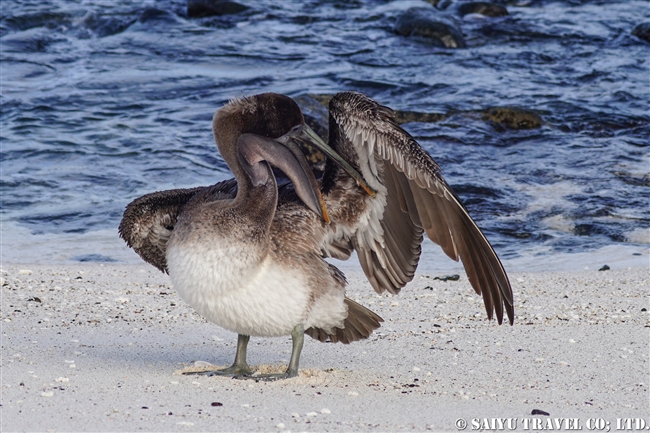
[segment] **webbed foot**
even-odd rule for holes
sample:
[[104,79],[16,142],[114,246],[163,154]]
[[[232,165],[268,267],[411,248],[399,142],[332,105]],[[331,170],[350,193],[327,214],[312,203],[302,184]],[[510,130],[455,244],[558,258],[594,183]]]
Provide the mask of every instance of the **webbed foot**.
[[247,377],[252,375],[252,371],[248,365],[244,363],[245,364],[233,364],[232,366],[222,369],[206,370],[202,371],[188,372],[183,372],[182,375],[193,375],[216,376],[214,375],[223,376],[242,377]]
[[288,370],[284,373],[264,374],[259,375],[251,376],[253,375],[234,376],[233,379],[248,380],[255,380],[256,382],[261,381],[269,382],[284,379],[296,377],[298,376],[298,370],[292,371]]
[[246,361],[246,355],[247,347],[250,337],[239,333],[235,359],[233,365],[224,369],[218,369],[181,373],[184,375],[199,375],[212,376],[216,375],[221,376],[244,377],[252,375],[252,371]]

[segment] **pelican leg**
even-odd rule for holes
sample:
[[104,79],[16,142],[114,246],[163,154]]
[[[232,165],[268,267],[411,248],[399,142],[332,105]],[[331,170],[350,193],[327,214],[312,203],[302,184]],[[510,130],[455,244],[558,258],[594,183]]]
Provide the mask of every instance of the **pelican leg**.
[[257,381],[261,380],[266,381],[272,381],[289,378],[296,377],[298,376],[300,354],[304,343],[304,326],[301,324],[295,326],[292,332],[292,352],[289,364],[285,373],[273,374],[268,374],[253,376],[247,376],[235,377],[239,379],[252,379]]
[[235,360],[232,366],[224,369],[213,370],[194,372],[187,372],[182,374],[186,375],[193,374],[211,376],[215,375],[239,377],[245,377],[250,376],[252,372],[246,361],[247,345],[251,336],[239,334],[238,339]]

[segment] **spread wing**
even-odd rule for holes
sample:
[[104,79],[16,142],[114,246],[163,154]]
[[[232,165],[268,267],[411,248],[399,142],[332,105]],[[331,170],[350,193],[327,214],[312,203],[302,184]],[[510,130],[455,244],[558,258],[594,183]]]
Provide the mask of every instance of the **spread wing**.
[[392,110],[363,95],[345,91],[334,96],[330,102],[330,136],[339,136],[337,152],[350,154],[341,146],[351,146],[356,154],[356,163],[367,182],[378,191],[378,196],[370,200],[370,220],[358,230],[352,241],[363,269],[376,291],[380,293],[386,290],[396,293],[413,278],[418,262],[423,231],[452,259],[463,263],[470,282],[477,294],[482,295],[489,319],[495,311],[498,322],[502,323],[504,308],[512,325],[514,318],[513,297],[509,280],[499,259],[488,241],[458,198],[441,176],[439,166],[415,140],[394,121]]
[[138,198],[131,202],[126,208],[118,230],[120,235],[126,242],[144,260],[162,271],[167,273],[166,256],[166,248],[167,242],[176,222],[184,207],[188,202],[197,200],[208,201],[234,198],[236,194],[236,182],[233,178],[211,186],[170,190],[151,193]]

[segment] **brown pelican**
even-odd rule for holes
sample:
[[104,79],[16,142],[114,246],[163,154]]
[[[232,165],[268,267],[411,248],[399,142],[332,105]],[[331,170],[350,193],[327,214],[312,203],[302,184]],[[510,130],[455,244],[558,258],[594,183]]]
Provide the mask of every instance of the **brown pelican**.
[[[344,276],[334,267],[323,260],[324,255],[346,260],[355,249],[362,267],[375,291],[396,293],[413,278],[418,263],[423,232],[453,259],[462,261],[474,290],[483,297],[489,319],[495,313],[500,324],[505,310],[511,324],[514,318],[511,288],[504,269],[491,246],[440,174],[439,167],[414,139],[394,122],[391,110],[358,93],[346,92],[335,95],[330,102],[330,148],[306,126],[298,107],[288,96],[266,94],[231,102],[215,114],[213,129],[217,145],[236,178],[210,187],[159,192],[139,198],[128,206],[119,230],[123,238],[148,262],[169,273],[179,293],[204,317],[239,334],[234,366],[212,374],[248,375],[251,371],[246,363],[246,347],[250,335],[266,336],[291,334],[294,345],[287,373],[269,378],[296,376],[303,332],[319,340],[348,343],[366,337],[379,326],[379,316],[344,297]],[[270,203],[257,218],[215,219],[212,212],[200,210],[215,207],[230,209],[237,202],[239,211],[252,208],[251,183],[258,176],[241,166],[264,160],[279,165],[279,158],[259,150],[269,145],[278,153],[279,145],[268,138],[275,138],[290,150],[295,160],[284,171],[290,176],[301,199],[313,210],[306,210],[292,195],[290,190],[281,189],[276,207]],[[321,192],[332,224],[322,221],[313,179],[299,178],[298,172],[310,177],[292,145],[293,140],[310,142],[330,156],[323,176]],[[256,133],[255,159],[241,161],[238,139],[246,133]],[[231,239],[224,241],[216,235],[222,223]],[[263,225],[266,235],[253,235]],[[265,183],[267,193],[277,188]]]
[[[328,217],[315,178],[304,157],[292,141],[285,139],[283,145],[272,139],[291,131],[292,126],[304,124],[302,113],[293,100],[282,95],[264,94],[233,101],[216,112],[213,123],[214,137],[222,156],[235,175],[235,181],[225,181],[210,187],[158,192],[141,197],[128,205],[119,229],[121,235],[143,259],[169,274],[179,295],[207,319],[239,334],[235,362],[230,368],[209,372],[213,374],[246,376],[252,373],[246,361],[246,349],[250,336],[293,336],[293,350],[287,372],[279,375],[254,376],[268,380],[297,375],[301,348],[305,331],[346,343],[368,337],[383,319],[345,296],[345,279],[341,272],[321,258],[321,246],[326,240]],[[307,209],[285,188],[281,196],[268,162],[280,169],[293,181],[295,194],[311,209]],[[361,177],[351,167],[352,176]]]

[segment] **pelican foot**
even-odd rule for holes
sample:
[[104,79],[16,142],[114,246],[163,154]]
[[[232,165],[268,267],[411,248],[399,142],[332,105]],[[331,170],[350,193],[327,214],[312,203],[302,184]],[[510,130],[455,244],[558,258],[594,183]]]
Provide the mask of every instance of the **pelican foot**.
[[253,375],[233,376],[234,379],[247,380],[254,380],[257,382],[261,381],[270,382],[283,379],[293,378],[298,376],[298,371],[287,370],[285,373],[266,374],[251,376]]
[[220,376],[231,376],[234,378],[243,378],[248,377],[252,375],[252,371],[247,364],[234,364],[227,368],[223,369],[207,370],[203,371],[189,372],[183,372],[182,375],[202,375],[210,377],[215,375]]
[[255,382],[262,381],[268,381],[267,382],[290,378],[298,376],[299,366],[299,359],[304,340],[304,326],[301,324],[297,324],[292,331],[292,345],[293,343],[291,358],[287,369],[284,373],[268,374],[264,374],[252,376],[235,376],[234,379],[249,379],[257,381]]
[[250,337],[239,333],[235,359],[233,365],[224,369],[215,369],[192,372],[184,372],[183,375],[197,374],[195,375],[214,376],[248,377],[252,375],[252,371],[248,365],[246,359],[247,344],[248,344]]

